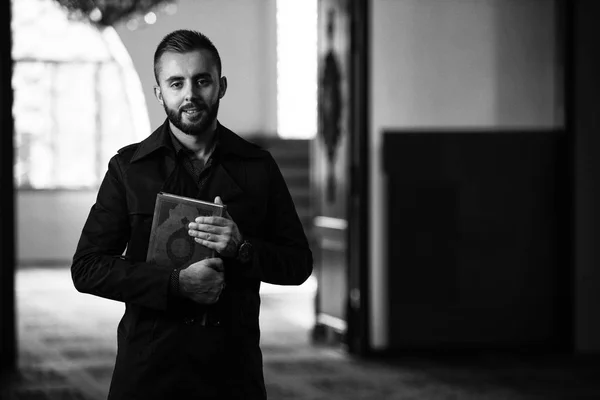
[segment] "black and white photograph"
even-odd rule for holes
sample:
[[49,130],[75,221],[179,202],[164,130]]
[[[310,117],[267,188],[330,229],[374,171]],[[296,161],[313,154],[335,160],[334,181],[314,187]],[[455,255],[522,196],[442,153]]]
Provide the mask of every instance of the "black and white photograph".
[[0,400],[600,400],[600,225],[600,101],[600,0],[7,0],[0,3],[0,199]]

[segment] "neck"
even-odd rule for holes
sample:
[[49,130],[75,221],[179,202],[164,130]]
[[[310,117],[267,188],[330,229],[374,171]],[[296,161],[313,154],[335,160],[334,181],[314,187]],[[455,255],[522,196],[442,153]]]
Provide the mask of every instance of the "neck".
[[212,125],[199,135],[190,135],[186,134],[169,122],[171,130],[175,136],[185,148],[191,151],[200,159],[208,159],[213,150],[216,138],[216,131],[217,123],[216,119]]

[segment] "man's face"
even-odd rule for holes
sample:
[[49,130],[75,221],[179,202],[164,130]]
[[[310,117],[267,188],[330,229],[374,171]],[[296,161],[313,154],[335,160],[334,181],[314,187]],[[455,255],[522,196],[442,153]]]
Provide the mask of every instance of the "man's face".
[[218,67],[211,53],[207,50],[196,50],[186,53],[165,52],[161,57],[158,66],[158,78],[159,84],[155,89],[155,93],[159,101],[163,106],[169,120],[174,127],[186,134],[198,137],[208,130],[216,129],[216,120],[218,112],[220,98],[226,93],[226,79],[219,77]]

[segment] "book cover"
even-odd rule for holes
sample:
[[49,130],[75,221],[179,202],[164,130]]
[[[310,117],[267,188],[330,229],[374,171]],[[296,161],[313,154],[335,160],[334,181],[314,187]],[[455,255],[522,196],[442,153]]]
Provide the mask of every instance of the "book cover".
[[184,268],[198,261],[216,256],[214,251],[194,241],[194,238],[188,235],[188,224],[200,216],[224,216],[226,206],[191,198],[160,192],[156,198],[155,206],[147,256],[147,262],[149,262],[174,268]]

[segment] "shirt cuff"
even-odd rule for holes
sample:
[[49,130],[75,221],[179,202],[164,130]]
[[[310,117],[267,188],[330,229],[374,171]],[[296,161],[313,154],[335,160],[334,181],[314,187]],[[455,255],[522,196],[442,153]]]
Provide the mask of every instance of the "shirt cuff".
[[176,297],[180,297],[179,282],[180,269],[175,269],[171,272],[169,280],[169,295]]

